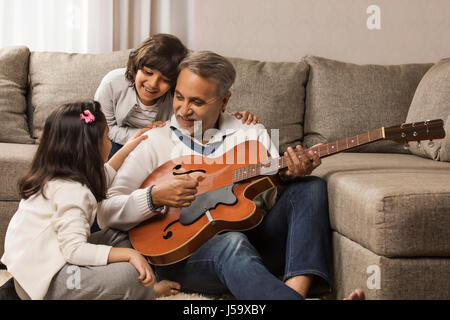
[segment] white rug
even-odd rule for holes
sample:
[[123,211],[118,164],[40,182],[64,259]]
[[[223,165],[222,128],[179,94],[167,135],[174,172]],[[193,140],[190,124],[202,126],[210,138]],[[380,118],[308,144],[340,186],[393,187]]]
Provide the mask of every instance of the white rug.
[[[158,298],[157,300],[205,300],[224,299],[232,299],[232,297],[231,296],[217,297],[210,297],[199,294],[180,293],[172,296]],[[5,270],[0,270],[0,286],[4,284],[7,280],[11,278],[11,275]]]

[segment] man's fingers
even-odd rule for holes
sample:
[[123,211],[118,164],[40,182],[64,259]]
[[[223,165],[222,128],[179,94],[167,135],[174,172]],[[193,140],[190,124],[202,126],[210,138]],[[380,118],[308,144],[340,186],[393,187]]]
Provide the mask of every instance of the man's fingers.
[[182,178],[183,185],[181,185],[185,188],[197,188],[199,184],[199,178],[192,177],[190,174],[186,174],[188,175],[183,175]]
[[321,161],[319,156],[318,153],[317,153],[310,149],[312,149],[311,147],[307,153],[305,153],[309,159],[311,163],[311,167],[310,169],[311,171],[315,169],[315,168],[321,164]]
[[[293,175],[294,171],[294,167],[295,167],[290,155],[287,150],[284,154],[285,160],[286,160],[288,165],[288,170],[284,173],[288,176],[289,176]],[[289,148],[288,149],[289,151]]]
[[178,195],[181,197],[195,197],[195,196],[197,193],[197,189],[195,188],[186,188],[181,191],[180,191]]
[[317,167],[320,163],[320,159],[317,154],[310,153],[310,152],[306,153],[304,149],[298,144],[295,149],[295,150],[291,147],[288,148],[286,154],[285,152],[285,157],[287,161],[288,165],[288,170],[285,174],[292,176],[300,177],[311,174],[315,167]]
[[179,184],[183,187],[195,186],[198,185],[198,179],[193,178],[190,174],[181,174],[183,175],[179,175],[175,176],[175,180],[177,180]]
[[308,175],[312,172],[313,168],[312,159],[311,160],[311,155],[306,153],[304,149],[299,145],[297,145],[296,148],[300,155],[300,161],[302,165],[302,167],[304,171],[304,175]]
[[301,175],[301,172],[305,170],[304,166],[302,162],[299,158],[298,154],[296,153],[292,147],[288,147],[288,152],[290,156],[292,164],[292,169],[290,169],[295,177]]
[[311,151],[310,152],[310,153],[312,161],[313,168],[315,168],[321,164],[321,160],[317,153],[315,153]]
[[316,146],[324,145],[324,143],[319,143],[314,145],[310,148],[318,147]]
[[181,186],[185,189],[196,189],[198,187],[199,183],[197,180],[193,179],[189,180],[184,181],[183,186]]
[[179,206],[184,207],[189,207],[190,206],[192,202],[184,202]]
[[188,202],[190,203],[194,201],[196,197],[194,196],[196,195],[181,195],[183,196],[179,196],[177,200],[178,201],[180,205]]

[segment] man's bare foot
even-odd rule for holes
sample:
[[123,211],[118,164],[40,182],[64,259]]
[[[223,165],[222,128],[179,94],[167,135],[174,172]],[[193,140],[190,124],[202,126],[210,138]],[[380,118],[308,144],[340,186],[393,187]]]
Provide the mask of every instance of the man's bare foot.
[[343,300],[365,300],[365,296],[363,291],[359,289],[355,289],[348,297]]
[[171,281],[166,280],[162,280],[162,281],[156,283],[153,288],[155,293],[156,298],[166,296],[174,295],[179,293],[181,289],[181,285],[179,283]]

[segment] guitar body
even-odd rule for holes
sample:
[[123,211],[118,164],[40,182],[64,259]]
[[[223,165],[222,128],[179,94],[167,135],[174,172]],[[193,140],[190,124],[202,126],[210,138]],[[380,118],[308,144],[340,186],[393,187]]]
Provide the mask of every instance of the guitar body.
[[130,240],[134,248],[142,254],[147,256],[150,262],[155,265],[167,265],[175,263],[188,257],[205,242],[220,232],[232,230],[248,230],[258,225],[264,217],[252,200],[260,194],[274,187],[278,181],[275,176],[260,176],[237,183],[233,183],[233,170],[263,161],[267,159],[267,151],[262,144],[256,141],[247,141],[238,145],[220,157],[212,159],[200,156],[184,156],[168,161],[153,171],[149,177],[143,182],[141,189],[157,183],[173,174],[189,174],[193,177],[199,179],[196,198],[190,207],[180,209],[171,207],[166,214],[157,215],[142,223],[129,232]]

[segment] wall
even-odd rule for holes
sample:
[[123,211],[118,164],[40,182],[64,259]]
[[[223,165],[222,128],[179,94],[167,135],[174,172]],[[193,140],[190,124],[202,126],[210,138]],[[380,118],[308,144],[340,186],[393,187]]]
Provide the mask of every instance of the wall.
[[[276,0],[187,0],[181,5],[178,1],[160,0],[171,3],[172,23],[165,29],[153,28],[154,32],[161,31],[171,32],[177,35],[193,50],[211,50],[229,56],[276,61],[295,61],[307,54],[317,55],[350,62],[363,63],[389,64],[423,62],[434,62],[444,57],[450,57],[450,0]],[[367,14],[366,9],[371,5],[377,5],[380,9],[380,29],[368,30],[367,20],[373,17],[373,12]]]

